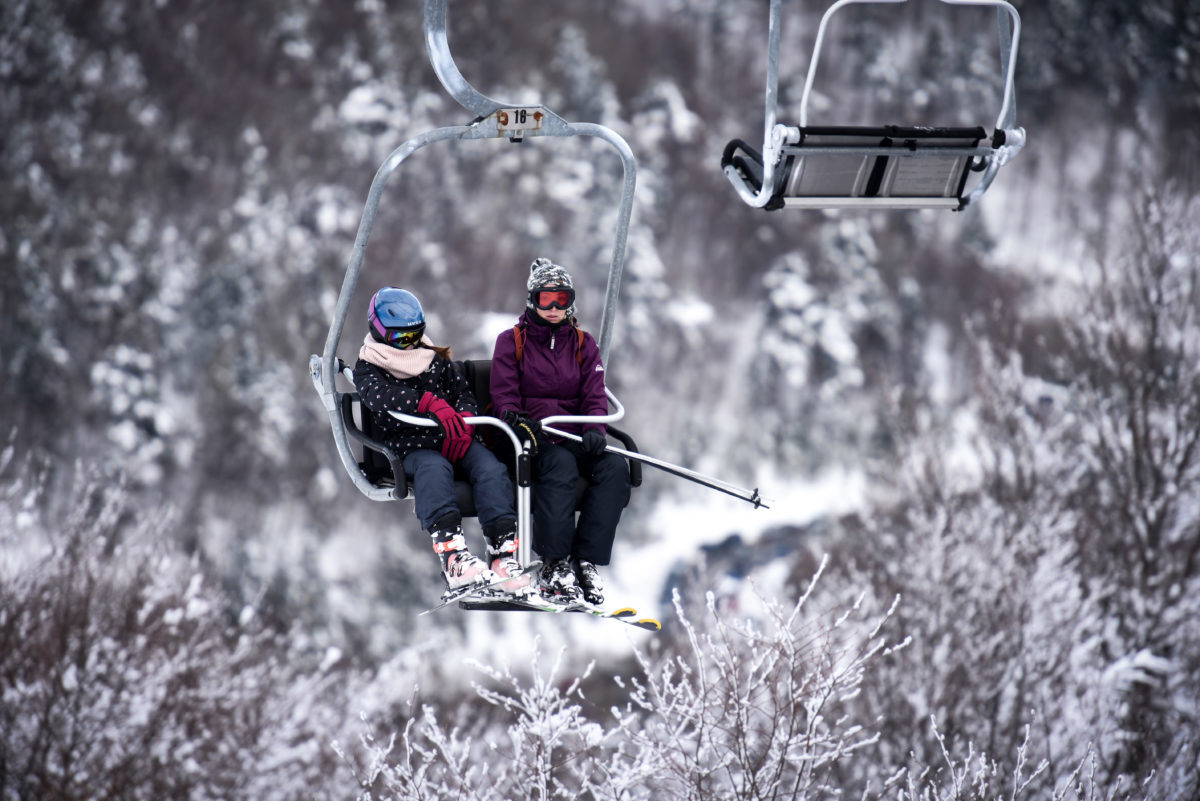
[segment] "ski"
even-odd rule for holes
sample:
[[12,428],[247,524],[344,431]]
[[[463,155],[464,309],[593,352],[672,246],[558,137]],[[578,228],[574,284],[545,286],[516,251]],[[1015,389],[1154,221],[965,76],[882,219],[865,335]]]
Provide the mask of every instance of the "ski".
[[[441,600],[438,604],[423,611],[418,614],[423,615],[438,610],[456,602],[462,601],[476,595],[485,594],[494,590],[504,583],[535,572],[541,567],[541,561],[534,561],[527,565],[517,574],[501,578],[493,582],[482,584],[472,584],[453,590],[447,590],[442,596]],[[502,594],[508,596],[507,592]]]
[[656,619],[647,617],[639,618],[636,609],[629,607],[607,610],[582,602],[563,604],[535,595],[523,597],[494,592],[490,596],[478,594],[462,599],[459,606],[465,610],[482,611],[525,611],[557,613],[575,612],[591,614],[596,617],[612,619],[644,630],[661,631],[661,623]]
[[612,610],[608,610],[585,603],[581,603],[567,607],[565,611],[587,613],[598,617],[614,619],[626,624],[645,630],[656,631],[661,631],[661,623],[656,619],[647,617],[639,619],[636,609],[629,607],[623,607]]
[[535,592],[525,596],[518,596],[496,591],[492,591],[486,594],[477,594],[463,599],[459,604],[462,609],[470,611],[525,611],[559,613],[567,611],[568,607],[543,598]]

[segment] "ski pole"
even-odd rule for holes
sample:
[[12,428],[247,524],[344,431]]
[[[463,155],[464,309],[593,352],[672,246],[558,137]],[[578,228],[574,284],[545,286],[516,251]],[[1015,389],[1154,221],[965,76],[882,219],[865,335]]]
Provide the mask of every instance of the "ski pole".
[[[712,478],[683,467],[635,452],[629,451],[613,445],[607,445],[605,450],[657,468],[663,471],[730,495],[750,503],[755,507],[769,508],[768,500],[760,496],[758,489],[748,490],[732,485],[718,479]],[[543,431],[578,442],[583,441],[580,436],[547,426],[543,425]]]

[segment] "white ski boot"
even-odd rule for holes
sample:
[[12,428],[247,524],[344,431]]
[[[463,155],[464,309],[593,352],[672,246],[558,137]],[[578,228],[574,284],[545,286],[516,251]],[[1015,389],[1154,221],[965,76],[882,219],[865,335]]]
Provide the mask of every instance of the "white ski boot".
[[469,552],[461,526],[461,518],[455,519],[447,516],[436,522],[430,531],[433,548],[441,560],[443,575],[449,590],[453,591],[471,585],[483,587],[498,581],[500,577],[494,574],[481,559]]
[[488,543],[488,557],[491,571],[501,578],[513,576],[516,577],[499,585],[503,591],[516,596],[526,596],[533,593],[532,576],[528,574],[520,575],[522,568],[517,558],[519,543],[517,524],[514,522],[503,524],[493,531],[484,533]]

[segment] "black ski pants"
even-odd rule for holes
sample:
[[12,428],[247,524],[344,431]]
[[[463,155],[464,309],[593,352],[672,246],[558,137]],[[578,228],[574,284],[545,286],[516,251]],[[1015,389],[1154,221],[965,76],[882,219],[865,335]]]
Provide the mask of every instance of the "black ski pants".
[[[572,440],[559,443],[542,445],[533,461],[533,546],[544,561],[567,558],[580,559],[604,565],[609,564],[617,526],[631,493],[628,465],[624,457],[607,452],[595,458],[582,452],[581,446]],[[575,514],[578,480],[581,475],[586,484],[577,522]]]

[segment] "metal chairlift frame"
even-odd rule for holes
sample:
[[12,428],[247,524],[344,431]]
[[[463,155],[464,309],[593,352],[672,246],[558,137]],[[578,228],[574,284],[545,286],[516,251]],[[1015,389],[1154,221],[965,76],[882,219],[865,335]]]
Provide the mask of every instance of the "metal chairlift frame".
[[[620,158],[624,173],[616,232],[602,314],[599,345],[603,361],[608,363],[618,293],[623,269],[636,180],[636,161],[630,147],[620,135],[605,126],[591,123],[568,123],[543,105],[504,104],[478,92],[463,77],[451,55],[447,38],[446,0],[424,0],[424,22],[426,45],[434,70],[447,92],[476,117],[468,125],[438,128],[405,141],[384,160],[372,181],[322,355],[312,355],[309,364],[310,375],[328,414],[341,462],[357,488],[369,499],[380,501],[401,500],[409,497],[404,476],[396,476],[396,486],[376,485],[365,476],[353,451],[342,408],[343,399],[350,394],[338,390],[335,379],[339,373],[352,384],[350,369],[338,361],[337,350],[364,262],[366,250],[385,185],[401,165],[417,151],[436,142],[504,138],[516,143],[532,137],[594,136],[612,146]],[[511,429],[495,417],[481,416],[466,418],[468,423],[495,427],[506,433],[513,445],[517,461],[517,506],[521,552],[517,555],[523,565],[529,563],[529,521],[530,501],[528,457]],[[619,421],[625,411],[612,392],[608,393],[616,411],[604,417],[555,416],[543,422]],[[413,425],[437,425],[431,419],[392,413],[395,417]]]
[[[478,92],[460,73],[449,50],[446,26],[446,0],[424,0],[424,24],[427,49],[435,72],[446,91],[476,117],[468,125],[434,129],[404,142],[389,155],[374,175],[322,354],[309,357],[309,374],[328,414],[339,456],[354,485],[369,499],[378,501],[405,500],[411,496],[397,460],[384,449],[396,480],[394,486],[376,485],[365,475],[352,449],[351,436],[367,445],[367,438],[361,431],[348,429],[346,405],[354,393],[340,391],[335,380],[339,374],[353,387],[352,370],[338,359],[337,350],[363,265],[368,242],[387,179],[415,152],[435,142],[506,138],[515,143],[530,137],[560,136],[591,136],[606,142],[618,153],[624,171],[619,211],[598,340],[602,360],[608,364],[636,181],[636,161],[625,139],[607,127],[591,123],[568,123],[543,105],[504,104]],[[514,448],[519,534],[519,560],[522,565],[530,564],[531,456],[510,427],[497,418],[483,415],[465,418],[468,424],[494,427],[506,435]],[[760,506],[769,504],[756,490],[748,490],[633,451],[610,446],[610,451]],[[605,416],[555,415],[541,421],[548,431],[577,441],[579,437],[553,428],[554,424],[591,422],[612,423],[624,418],[624,408],[611,390],[605,390],[615,411]],[[409,425],[437,426],[431,419],[391,411],[391,415]],[[378,442],[370,445],[380,451]]]
[[[1004,0],[939,0],[950,5],[992,6],[996,8],[1001,48],[1001,70],[1004,75],[1003,99],[990,146],[979,145],[973,129],[892,128],[887,133],[908,141],[898,146],[874,146],[853,142],[861,131],[877,132],[882,129],[828,128],[815,130],[814,143],[823,137],[833,142],[806,147],[804,142],[808,128],[808,104],[828,23],[834,14],[844,6],[857,3],[902,3],[908,0],[838,0],[826,10],[819,25],[801,99],[799,126],[788,126],[777,122],[779,58],[782,22],[782,0],[770,0],[767,79],[765,95],[764,141],[761,157],[738,139],[730,143],[722,157],[722,169],[741,197],[750,206],[763,209],[787,206],[814,208],[864,207],[883,208],[949,208],[958,211],[977,201],[989,187],[1000,168],[1009,162],[1025,145],[1025,129],[1015,126],[1015,100],[1014,77],[1020,34],[1020,17],[1014,7]],[[941,197],[919,196],[800,196],[785,195],[780,165],[786,157],[821,158],[829,156],[880,157],[908,159],[961,157],[970,161],[961,165],[984,173],[967,197],[960,197],[967,174],[960,170],[961,181]],[[761,162],[761,176],[748,175],[732,156],[739,146]],[[916,144],[927,137],[932,141],[942,138],[947,145]]]

